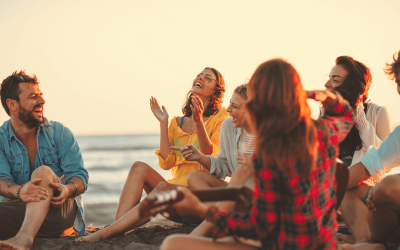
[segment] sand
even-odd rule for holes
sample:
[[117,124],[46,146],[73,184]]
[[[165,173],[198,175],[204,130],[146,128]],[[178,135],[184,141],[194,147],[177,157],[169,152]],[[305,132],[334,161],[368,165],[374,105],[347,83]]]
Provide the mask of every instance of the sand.
[[[158,220],[153,220],[142,226],[126,233],[124,237],[115,238],[110,240],[105,240],[97,242],[82,242],[74,243],[74,239],[79,236],[71,236],[59,238],[35,238],[32,250],[67,250],[71,249],[82,250],[100,250],[104,249],[117,250],[123,249],[154,250],[158,249],[165,237],[171,234],[181,233],[184,234],[189,234],[195,227],[172,222],[166,219],[156,219]],[[100,227],[88,227],[88,232],[93,232],[102,228]]]

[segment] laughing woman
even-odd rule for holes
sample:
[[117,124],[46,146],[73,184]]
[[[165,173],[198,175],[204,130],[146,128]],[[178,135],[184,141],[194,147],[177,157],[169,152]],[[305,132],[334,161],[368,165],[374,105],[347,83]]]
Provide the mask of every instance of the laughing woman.
[[[167,182],[159,173],[147,164],[143,162],[135,162],[131,168],[121,194],[116,214],[114,223],[108,227],[91,235],[78,239],[78,241],[94,241],[109,238],[146,223],[148,219],[140,218],[138,204],[141,198],[143,190],[148,194],[155,193],[166,190],[174,189],[179,185],[187,186],[187,176],[193,171],[200,169],[200,164],[197,162],[186,161],[180,152],[171,150],[169,146],[183,146],[187,144],[192,144],[198,148],[202,153],[216,157],[216,154],[219,150],[219,145],[220,127],[223,122],[228,116],[226,109],[221,106],[222,100],[225,90],[225,82],[220,72],[213,68],[205,68],[202,72],[198,74],[192,84],[191,89],[187,95],[185,103],[182,108],[183,113],[183,117],[173,117],[168,128],[168,114],[164,106],[160,107],[156,99],[152,97],[150,101],[151,110],[160,123],[160,149],[156,151],[159,161],[159,166],[165,170],[171,170],[171,176]],[[181,220],[180,217],[175,220]]]

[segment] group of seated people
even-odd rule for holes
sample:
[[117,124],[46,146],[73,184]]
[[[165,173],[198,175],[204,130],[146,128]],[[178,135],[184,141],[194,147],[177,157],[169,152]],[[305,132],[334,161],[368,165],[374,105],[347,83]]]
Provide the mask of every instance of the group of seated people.
[[[385,178],[385,173],[400,165],[400,126],[391,131],[390,119],[386,108],[369,101],[368,92],[372,82],[372,76],[367,66],[349,56],[339,56],[331,71],[324,90],[305,91],[295,68],[287,61],[280,59],[269,60],[258,66],[248,83],[238,86],[234,91],[227,109],[221,106],[225,90],[225,82],[220,72],[213,68],[205,68],[193,81],[182,108],[183,115],[174,117],[170,122],[167,110],[151,96],[150,107],[160,124],[160,149],[156,151],[161,169],[171,170],[171,176],[167,181],[147,163],[137,161],[132,165],[121,193],[114,223],[86,237],[82,196],[88,185],[88,173],[84,167],[79,145],[71,131],[60,123],[48,120],[43,115],[44,100],[36,75],[30,76],[23,71],[15,72],[1,83],[1,102],[10,119],[0,127],[0,238],[0,249],[30,249],[35,237],[57,237],[72,229],[81,235],[76,241],[94,241],[113,238],[146,223],[158,212],[171,221],[199,225],[188,235],[171,235],[164,240],[161,249],[194,249],[385,249],[385,243],[400,227],[400,175],[392,175]],[[241,186],[250,179],[252,184],[251,204],[244,211],[237,208],[235,201],[202,201],[190,190]],[[336,163],[339,157],[349,168],[349,179],[346,193],[340,207],[336,208],[337,201]],[[400,51],[385,68],[386,74],[395,81],[400,95]],[[143,209],[161,193],[164,198],[150,216],[143,216]],[[319,119],[312,119],[307,98],[322,103]],[[338,218],[344,221],[353,236],[338,234]],[[148,195],[141,201],[143,189]]]

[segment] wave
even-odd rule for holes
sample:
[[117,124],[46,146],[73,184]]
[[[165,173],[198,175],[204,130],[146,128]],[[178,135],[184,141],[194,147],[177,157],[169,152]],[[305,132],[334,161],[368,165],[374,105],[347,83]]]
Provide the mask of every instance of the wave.
[[159,149],[158,146],[146,145],[148,146],[117,146],[109,147],[111,146],[99,147],[88,147],[84,149],[81,150],[84,151],[122,151],[141,150],[155,150]]
[[116,167],[108,166],[99,166],[87,167],[86,169],[89,171],[108,171],[113,172],[122,170],[127,169],[128,169],[132,166],[131,165],[127,165],[127,166]]

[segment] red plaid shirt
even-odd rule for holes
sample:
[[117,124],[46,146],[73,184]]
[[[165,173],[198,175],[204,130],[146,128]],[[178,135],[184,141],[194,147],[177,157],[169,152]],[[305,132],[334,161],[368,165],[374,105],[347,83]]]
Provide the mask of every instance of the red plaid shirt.
[[338,94],[338,103],[332,110],[328,110],[324,116],[320,118],[321,122],[326,125],[327,130],[317,125],[318,141],[318,155],[316,167],[308,178],[301,180],[297,169],[294,165],[299,163],[287,161],[286,170],[282,171],[274,164],[264,166],[259,159],[255,159],[254,173],[255,183],[255,190],[253,194],[253,205],[250,211],[244,214],[232,211],[228,213],[219,210],[215,207],[209,208],[206,219],[215,223],[214,235],[219,238],[229,235],[233,235],[262,241],[264,249],[335,249],[334,235],[338,227],[336,219],[336,183],[335,168],[339,150],[338,145],[346,136],[353,125],[353,111],[347,102]]

